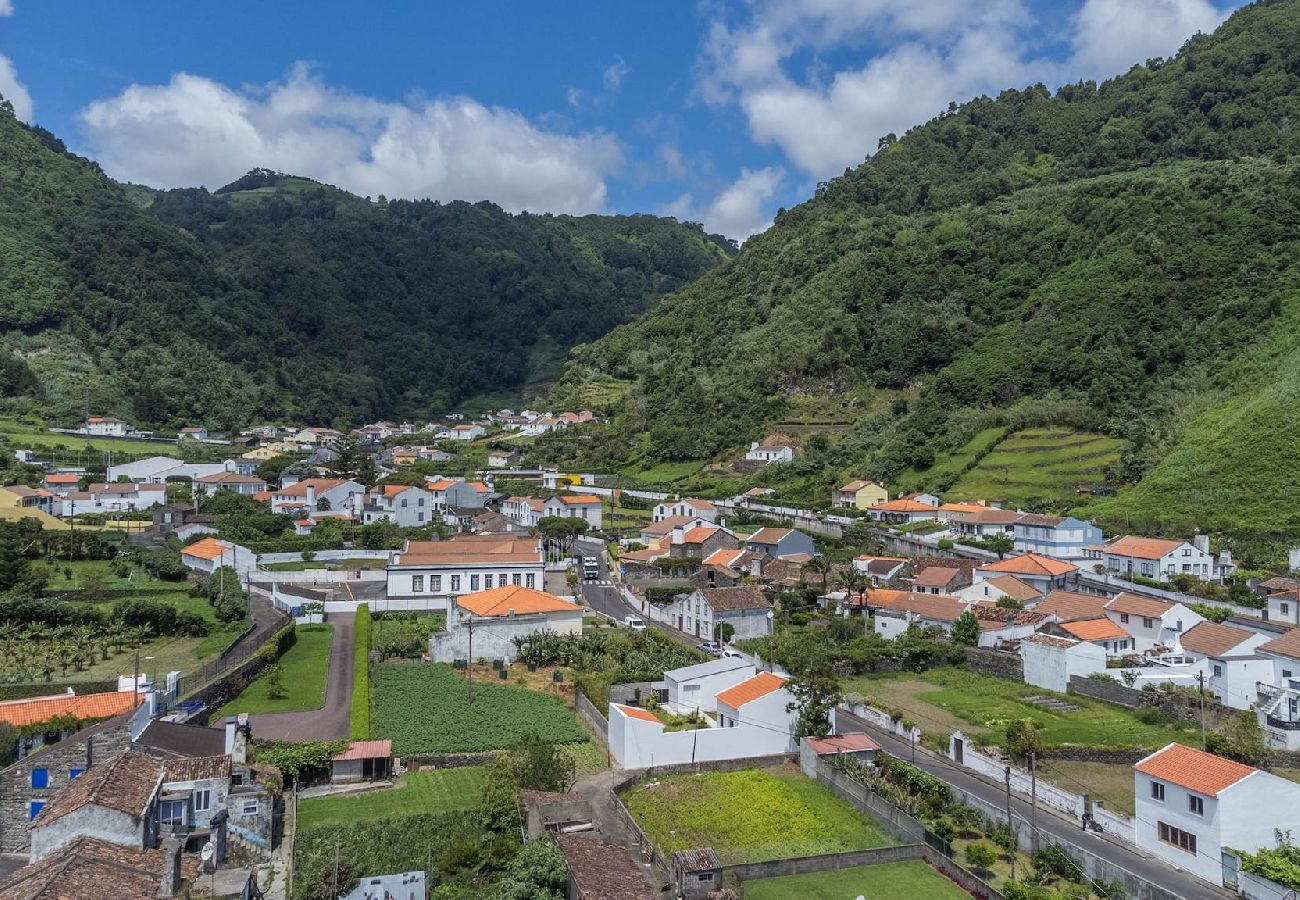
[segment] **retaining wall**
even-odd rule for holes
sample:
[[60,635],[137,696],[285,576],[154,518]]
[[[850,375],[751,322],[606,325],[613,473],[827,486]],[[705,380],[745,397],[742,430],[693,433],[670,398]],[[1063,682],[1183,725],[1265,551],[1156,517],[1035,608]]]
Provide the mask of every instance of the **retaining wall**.
[[608,742],[608,723],[605,718],[581,691],[575,691],[574,700],[575,711],[590,727],[598,733],[603,741]]
[[698,774],[704,772],[725,772],[768,767],[789,764],[798,762],[798,755],[793,753],[735,759],[706,761],[659,766],[615,772],[611,788],[616,795],[621,794],[634,783],[644,778],[681,774]]
[[1134,689],[1116,682],[1077,676],[1071,676],[1068,686],[1068,693],[1100,700],[1117,705],[1135,709],[1152,706],[1171,716],[1189,724],[1199,725],[1201,718],[1201,707],[1203,702],[1206,727],[1210,730],[1218,730],[1222,723],[1240,715],[1241,711],[1224,706],[1208,698],[1203,701],[1197,696],[1180,693],[1168,693],[1158,690],[1151,691]]
[[965,653],[967,665],[972,671],[1017,682],[1024,682],[1024,667],[1023,660],[1018,654],[999,651],[987,648],[967,647]]
[[722,871],[744,880],[776,877],[833,871],[846,868],[884,864],[924,859],[926,847],[922,844],[909,844],[897,846],[781,859],[762,862],[736,864],[723,866]]

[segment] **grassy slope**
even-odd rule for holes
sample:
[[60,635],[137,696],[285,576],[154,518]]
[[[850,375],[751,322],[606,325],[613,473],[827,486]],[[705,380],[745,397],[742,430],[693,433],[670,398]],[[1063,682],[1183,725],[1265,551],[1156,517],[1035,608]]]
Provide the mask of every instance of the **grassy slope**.
[[1044,499],[1056,507],[1073,504],[1078,483],[1105,480],[1106,468],[1118,459],[1122,442],[1114,438],[1062,429],[1026,429],[998,442],[971,470],[962,475],[945,497],[957,500],[1003,498],[1015,504]]
[[325,683],[333,630],[330,625],[298,626],[296,642],[279,658],[282,669],[282,684],[288,696],[281,699],[272,699],[268,693],[268,682],[264,677],[256,680],[217,713],[218,717],[244,712],[256,714],[301,711],[321,708],[325,701]]
[[347,824],[386,817],[471,809],[477,806],[482,792],[483,770],[480,766],[408,772],[395,787],[367,793],[305,799],[299,805],[298,828],[309,828],[325,824]]
[[744,886],[746,900],[785,900],[792,897],[807,900],[848,900],[857,896],[906,898],[910,900],[961,900],[970,896],[940,873],[923,862],[917,861],[852,868],[815,874],[748,880]]

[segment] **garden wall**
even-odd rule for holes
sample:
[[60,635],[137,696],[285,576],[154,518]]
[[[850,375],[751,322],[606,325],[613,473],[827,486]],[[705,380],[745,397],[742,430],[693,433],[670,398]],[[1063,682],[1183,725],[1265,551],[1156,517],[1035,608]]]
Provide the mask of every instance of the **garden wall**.
[[[1156,707],[1166,714],[1191,725],[1200,725],[1202,700],[1198,696],[1177,692],[1137,690],[1116,682],[1071,675],[1067,692],[1134,709],[1149,706]],[[1239,716],[1241,711],[1226,707],[1208,698],[1203,701],[1206,727],[1210,730],[1218,730],[1225,721]]]
[[1017,682],[1024,682],[1024,666],[1022,658],[1018,654],[977,647],[966,647],[965,652],[967,666],[973,671],[987,675]]
[[[1013,765],[1010,768],[1011,791],[1031,797],[1035,791],[1039,802],[1045,806],[1058,810],[1073,819],[1080,819],[1084,809],[1084,797],[1063,790],[1050,783],[1041,781],[1034,785],[1030,773]],[[1007,766],[1005,762],[979,751],[959,730],[950,737],[949,758],[957,762],[956,743],[963,742],[960,765],[988,779],[1005,783]],[[1132,826],[1130,822],[1126,839],[1132,840]]]
[[575,710],[582,720],[598,733],[602,739],[607,742],[608,738],[608,722],[581,691],[575,691],[574,700]]
[[698,774],[704,772],[726,772],[769,767],[797,763],[798,759],[797,754],[791,753],[735,759],[705,761],[657,766],[614,773],[611,788],[616,795],[620,794],[634,783],[644,778],[656,776],[684,774]]
[[814,756],[811,771],[804,769],[813,778],[872,819],[896,838],[905,842],[921,842],[925,840],[926,829],[919,820],[870,791],[866,786]]
[[926,854],[924,844],[908,844],[897,846],[781,859],[761,862],[735,864],[723,866],[722,871],[744,880],[786,876],[833,871],[845,868],[876,865],[924,859]]

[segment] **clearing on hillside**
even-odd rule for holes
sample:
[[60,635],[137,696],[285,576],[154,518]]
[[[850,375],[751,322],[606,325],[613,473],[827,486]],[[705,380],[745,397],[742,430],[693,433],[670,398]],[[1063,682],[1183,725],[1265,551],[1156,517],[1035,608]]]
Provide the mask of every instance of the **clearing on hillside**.
[[1035,428],[1018,431],[999,441],[945,493],[945,500],[1003,499],[1013,504],[1025,505],[1037,502],[1061,509],[1072,507],[1078,503],[1078,488],[1082,485],[1094,485],[1105,481],[1107,468],[1119,459],[1123,441],[1102,435],[1057,428]]

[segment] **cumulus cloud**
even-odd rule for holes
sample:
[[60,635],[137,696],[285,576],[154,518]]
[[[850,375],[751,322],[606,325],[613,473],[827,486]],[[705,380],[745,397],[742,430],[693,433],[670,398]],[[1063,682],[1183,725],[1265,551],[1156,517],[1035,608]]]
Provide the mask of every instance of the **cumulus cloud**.
[[1133,65],[1154,57],[1172,56],[1186,40],[1196,32],[1212,32],[1228,15],[1206,0],[1087,0],[1074,19],[1072,70],[1080,77],[1102,79],[1123,73]]
[[298,64],[283,82],[233,89],[203,77],[180,73],[164,85],[132,85],[114,97],[94,102],[81,112],[81,125],[98,161],[115,178],[167,187],[201,184],[212,188],[228,182],[253,167],[265,167],[305,175],[364,195],[493,201],[512,211],[524,210],[581,213],[603,211],[606,206],[606,178],[620,168],[623,156],[617,139],[601,131],[573,135],[543,129],[514,110],[483,105],[465,96],[391,103],[326,86],[306,65]]
[[703,206],[697,204],[692,194],[684,193],[655,210],[659,215],[672,216],[681,221],[700,221],[709,233],[719,233],[743,243],[747,239],[770,226],[773,216],[770,211],[773,199],[786,182],[786,171],[781,166],[770,166],[758,170],[742,169],[739,178],[720,192],[712,201]]
[[14,9],[12,0],[0,0],[0,17],[9,16],[14,13]]
[[18,79],[17,71],[9,58],[0,53],[0,95],[12,105],[17,118],[25,122],[31,122],[33,111],[33,102],[26,88]]
[[619,89],[630,70],[626,62],[620,57],[612,64],[603,70],[602,77],[603,86],[607,92],[614,92]]

